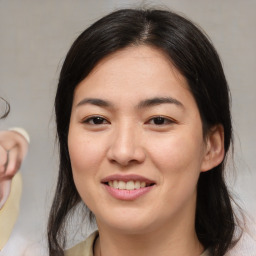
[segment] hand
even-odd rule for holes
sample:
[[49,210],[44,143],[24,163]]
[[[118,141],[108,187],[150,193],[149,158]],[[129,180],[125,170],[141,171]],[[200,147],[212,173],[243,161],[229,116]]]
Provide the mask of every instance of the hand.
[[9,195],[11,187],[11,182],[13,177],[19,169],[28,149],[28,141],[20,134],[14,131],[0,131],[0,209],[3,207]]
[[0,181],[4,179],[9,179],[13,177],[19,169],[22,162],[27,152],[28,148],[28,143],[26,139],[20,134],[14,131],[0,131]]

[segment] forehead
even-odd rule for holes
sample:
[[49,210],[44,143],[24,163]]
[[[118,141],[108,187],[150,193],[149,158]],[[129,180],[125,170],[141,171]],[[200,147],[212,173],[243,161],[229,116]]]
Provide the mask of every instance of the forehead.
[[112,97],[116,96],[118,100],[136,99],[136,97],[142,97],[142,96],[150,98],[157,96],[163,97],[166,96],[174,96],[179,98],[186,94],[191,94],[186,80],[175,67],[168,56],[160,50],[149,46],[133,46],[118,51],[101,60],[84,80],[79,83],[75,91],[74,101],[79,101],[83,96],[94,97]]
[[144,75],[151,76],[158,74],[175,76],[183,85],[187,85],[186,80],[175,67],[167,54],[161,50],[155,47],[145,46],[131,46],[117,51],[102,59],[94,68],[86,78],[88,80],[92,76],[96,76],[100,71],[101,75],[104,71],[108,72],[107,76],[112,75],[116,76],[118,74],[121,80],[120,75],[129,75],[134,74],[133,79],[139,78],[139,77]]

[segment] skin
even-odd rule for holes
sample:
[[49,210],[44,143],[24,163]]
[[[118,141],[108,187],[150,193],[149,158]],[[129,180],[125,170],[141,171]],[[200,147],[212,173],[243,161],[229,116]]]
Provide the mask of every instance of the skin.
[[23,136],[18,133],[14,131],[0,131],[0,209],[3,207],[9,195],[11,187],[11,182],[13,177],[19,169],[22,161],[27,154],[28,146],[28,142]]
[[[207,171],[221,162],[223,158],[223,133],[221,127],[216,127],[203,139],[202,124],[198,108],[185,79],[175,68],[166,56],[159,50],[145,46],[125,48],[103,59],[83,81],[79,84],[75,90],[71,115],[68,139],[68,143],[73,175],[77,189],[82,199],[91,211],[95,214],[100,236],[96,243],[94,255],[145,255],[149,256],[154,255],[200,255],[204,249],[197,239],[194,226],[195,220],[196,190],[197,182],[201,171]],[[117,199],[110,195],[101,180],[113,174],[125,175],[130,174],[137,174],[154,181],[154,185],[149,192],[134,200],[128,201]],[[88,99],[98,99],[108,103],[104,105]],[[153,104],[151,100],[157,98],[158,104]],[[163,102],[167,97],[172,102]]]

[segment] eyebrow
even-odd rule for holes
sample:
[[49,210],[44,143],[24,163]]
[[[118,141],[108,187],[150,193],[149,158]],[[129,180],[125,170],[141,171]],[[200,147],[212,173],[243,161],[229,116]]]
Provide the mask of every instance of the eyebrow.
[[[170,97],[156,97],[148,99],[147,99],[140,102],[137,106],[140,110],[140,108],[145,108],[159,105],[164,104],[174,104],[177,106],[184,108],[184,106],[181,102],[174,98]],[[85,98],[79,102],[76,106],[77,107],[88,104],[96,105],[96,106],[108,108],[109,107],[113,107],[114,105],[110,102],[109,101],[97,98]]]
[[184,106],[181,102],[174,98],[170,97],[155,97],[153,98],[147,99],[142,101],[138,104],[138,108],[143,108],[155,106],[162,104],[175,104],[176,106],[184,108]]
[[76,106],[77,107],[82,105],[89,104],[95,105],[101,107],[110,107],[114,105],[108,101],[96,98],[85,98],[79,102]]

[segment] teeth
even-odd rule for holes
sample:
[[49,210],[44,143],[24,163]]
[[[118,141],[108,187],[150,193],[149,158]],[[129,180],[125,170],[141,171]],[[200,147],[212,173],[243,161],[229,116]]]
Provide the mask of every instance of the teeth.
[[136,181],[134,185],[135,189],[139,189],[141,186],[140,181]]
[[134,182],[132,181],[128,181],[126,184],[126,189],[129,190],[134,190],[135,186]]
[[118,186],[119,189],[126,189],[126,183],[123,181],[119,181]]
[[[114,181],[113,182],[113,187],[117,189],[118,189],[119,182],[116,180]],[[110,183],[109,185],[111,186]]]
[[140,186],[143,188],[144,187],[146,187],[146,183],[145,182],[141,182]]
[[146,187],[146,182],[142,181],[144,182],[136,181],[129,181],[127,182],[115,180],[113,181],[109,181],[108,184],[109,186],[114,188],[116,189],[129,190],[133,190]]

